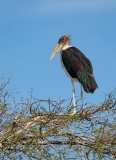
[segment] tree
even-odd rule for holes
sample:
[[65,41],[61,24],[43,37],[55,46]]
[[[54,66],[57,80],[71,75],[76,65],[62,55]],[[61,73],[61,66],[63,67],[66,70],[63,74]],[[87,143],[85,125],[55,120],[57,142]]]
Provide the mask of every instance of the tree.
[[[115,90],[109,94],[105,95],[105,99],[103,103],[99,106],[91,105],[93,104],[86,103],[84,109],[82,109],[81,105],[77,107],[78,109],[77,113],[75,114],[72,113],[73,109],[72,103],[72,99],[57,102],[50,99],[46,100],[40,100],[33,97],[33,91],[30,92],[30,97],[26,100],[23,98],[21,98],[20,102],[16,102],[14,95],[17,94],[12,90],[7,90],[6,87],[9,83],[9,79],[6,83],[1,83],[0,90],[0,154],[0,159],[11,159],[13,160],[18,159],[22,160],[25,156],[26,159],[47,160],[65,160],[72,159],[93,160],[98,159],[96,160],[108,159],[112,160],[116,158],[116,99]],[[62,106],[66,101],[68,105],[66,107]]]

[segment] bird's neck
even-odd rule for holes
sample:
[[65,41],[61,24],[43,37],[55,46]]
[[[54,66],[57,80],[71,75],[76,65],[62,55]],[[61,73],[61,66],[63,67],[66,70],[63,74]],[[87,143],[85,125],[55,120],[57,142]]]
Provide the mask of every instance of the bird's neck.
[[63,46],[62,50],[65,50],[73,46],[70,46],[72,45],[67,44]]

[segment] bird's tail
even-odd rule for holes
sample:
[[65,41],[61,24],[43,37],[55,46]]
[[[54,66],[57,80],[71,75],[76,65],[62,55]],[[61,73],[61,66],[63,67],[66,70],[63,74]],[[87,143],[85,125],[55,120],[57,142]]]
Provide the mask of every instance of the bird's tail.
[[87,72],[83,73],[85,72],[78,72],[77,74],[79,82],[83,85],[83,88],[85,92],[90,93],[94,93],[95,89],[99,87],[98,86],[96,82],[94,77],[92,76],[94,75],[92,75]]

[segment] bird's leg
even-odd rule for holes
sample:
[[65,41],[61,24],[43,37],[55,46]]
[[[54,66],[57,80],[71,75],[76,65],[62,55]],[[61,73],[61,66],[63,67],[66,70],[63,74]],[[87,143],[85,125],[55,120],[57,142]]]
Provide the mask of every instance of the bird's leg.
[[82,84],[80,84],[81,91],[80,95],[82,104],[82,110],[83,108],[83,95]]
[[72,90],[73,102],[74,109],[74,113],[76,113],[76,108],[75,95],[75,90],[74,86],[74,82],[71,78],[72,86]]

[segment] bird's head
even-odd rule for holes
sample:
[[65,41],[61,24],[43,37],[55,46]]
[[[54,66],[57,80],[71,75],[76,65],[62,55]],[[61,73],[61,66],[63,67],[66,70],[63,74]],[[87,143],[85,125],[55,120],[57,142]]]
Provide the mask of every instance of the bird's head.
[[50,60],[60,51],[64,49],[66,46],[70,44],[70,36],[69,35],[65,35],[61,37],[58,42],[50,58]]

